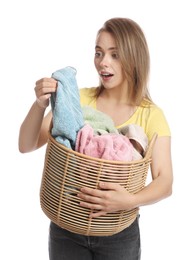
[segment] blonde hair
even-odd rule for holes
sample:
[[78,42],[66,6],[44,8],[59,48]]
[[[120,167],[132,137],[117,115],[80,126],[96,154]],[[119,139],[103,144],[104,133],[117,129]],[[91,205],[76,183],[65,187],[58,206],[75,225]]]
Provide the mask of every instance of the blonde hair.
[[[122,67],[124,71],[126,77],[129,84],[129,93],[130,101],[132,105],[139,105],[143,99],[151,100],[147,85],[149,76],[150,64],[150,59],[148,47],[145,36],[142,30],[138,24],[132,20],[127,18],[113,18],[108,20],[104,23],[103,27],[99,29],[97,35],[104,31],[110,33],[114,37],[118,51]],[[103,89],[103,85],[100,84],[99,88],[97,88],[96,96],[97,98]]]

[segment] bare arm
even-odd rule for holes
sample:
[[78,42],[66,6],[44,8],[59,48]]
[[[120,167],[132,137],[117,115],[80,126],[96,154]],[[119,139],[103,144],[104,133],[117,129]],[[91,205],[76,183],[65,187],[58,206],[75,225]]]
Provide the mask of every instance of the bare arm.
[[46,143],[47,139],[47,134],[49,129],[49,125],[52,117],[51,111],[45,117],[45,110],[49,104],[49,100],[51,93],[56,91],[57,83],[54,79],[50,78],[44,78],[36,82],[35,92],[36,96],[36,100],[31,107],[20,128],[19,135],[19,141],[18,145],[19,147],[19,151],[23,153],[29,152],[39,148]]
[[153,150],[151,170],[152,176],[153,181],[141,191],[135,195],[134,200],[135,198],[134,203],[136,207],[155,203],[171,195],[172,193],[173,174],[172,170],[171,151],[171,138],[169,137],[161,137],[157,139],[157,140]]

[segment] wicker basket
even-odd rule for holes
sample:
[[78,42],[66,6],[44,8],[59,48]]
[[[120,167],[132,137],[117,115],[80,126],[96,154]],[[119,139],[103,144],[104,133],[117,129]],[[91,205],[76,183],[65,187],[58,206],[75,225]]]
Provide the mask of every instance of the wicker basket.
[[49,219],[59,226],[65,229],[75,233],[92,236],[107,236],[115,234],[121,231],[130,225],[135,219],[138,213],[138,208],[132,210],[120,211],[113,213],[108,213],[107,215],[95,218],[90,218],[89,216],[90,210],[82,207],[79,204],[81,200],[77,195],[78,191],[82,187],[98,188],[99,181],[119,183],[131,193],[135,193],[139,191],[144,187],[151,159],[152,149],[157,136],[155,133],[149,145],[146,153],[143,159],[138,161],[124,162],[104,160],[90,157],[71,150],[60,144],[49,133],[49,137],[45,156],[45,160],[41,185],[40,192],[40,199],[41,207],[43,211]]

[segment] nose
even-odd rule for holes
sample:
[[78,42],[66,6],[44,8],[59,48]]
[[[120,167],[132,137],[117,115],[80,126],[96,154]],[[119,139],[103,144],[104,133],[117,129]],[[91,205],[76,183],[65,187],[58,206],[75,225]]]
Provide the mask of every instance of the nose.
[[102,58],[100,64],[101,67],[108,67],[110,63],[110,59],[108,55],[105,54]]

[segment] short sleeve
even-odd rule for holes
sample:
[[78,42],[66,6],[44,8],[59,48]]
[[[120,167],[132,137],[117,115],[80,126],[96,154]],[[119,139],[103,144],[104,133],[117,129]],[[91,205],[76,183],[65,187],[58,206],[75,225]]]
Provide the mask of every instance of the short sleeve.
[[159,137],[162,136],[171,136],[171,133],[169,125],[162,109],[156,106],[154,106],[151,110],[149,114],[150,114],[148,118],[147,127],[147,133],[149,140],[151,139],[154,133],[157,133]]

